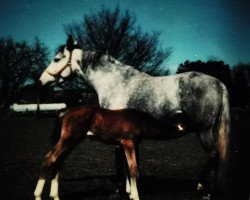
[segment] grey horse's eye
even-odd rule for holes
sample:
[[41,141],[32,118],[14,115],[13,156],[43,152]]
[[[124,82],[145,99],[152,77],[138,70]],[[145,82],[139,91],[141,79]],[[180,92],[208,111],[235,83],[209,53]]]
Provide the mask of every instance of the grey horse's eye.
[[56,58],[55,57],[54,62],[59,62],[60,60],[60,58]]

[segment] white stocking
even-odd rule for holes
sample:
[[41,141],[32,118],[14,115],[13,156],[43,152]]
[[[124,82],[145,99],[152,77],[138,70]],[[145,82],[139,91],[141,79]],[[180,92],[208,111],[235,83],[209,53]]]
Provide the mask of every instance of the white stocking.
[[44,187],[45,181],[45,179],[40,178],[38,181],[37,186],[36,184],[36,188],[34,192],[35,200],[41,200],[41,195]]
[[52,179],[51,184],[50,197],[54,199],[55,200],[59,200],[58,193],[58,173],[53,180]]

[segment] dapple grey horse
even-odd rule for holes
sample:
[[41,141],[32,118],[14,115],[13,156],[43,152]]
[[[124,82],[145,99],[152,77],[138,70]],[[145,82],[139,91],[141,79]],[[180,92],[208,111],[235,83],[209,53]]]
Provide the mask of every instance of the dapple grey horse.
[[[210,155],[202,174],[198,188],[205,187],[212,190],[223,178],[225,174],[225,169],[228,153],[230,125],[230,119],[228,93],[224,84],[215,78],[201,73],[193,72],[189,72],[176,75],[157,77],[153,77],[132,67],[122,63],[110,56],[96,52],[85,51],[73,41],[72,35],[68,37],[67,43],[59,48],[56,55],[39,79],[41,86],[52,85],[56,83],[65,81],[72,76],[79,76],[96,91],[99,101],[101,107],[109,109],[136,109],[150,114],[160,120],[171,120],[171,117],[178,113],[186,117],[189,124],[197,133],[204,148]],[[52,181],[56,182],[57,177]],[[35,195],[39,196],[39,192]]]

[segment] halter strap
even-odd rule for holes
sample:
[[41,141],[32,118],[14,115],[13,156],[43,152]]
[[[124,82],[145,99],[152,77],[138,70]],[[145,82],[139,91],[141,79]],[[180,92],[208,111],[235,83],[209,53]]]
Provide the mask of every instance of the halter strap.
[[68,62],[56,73],[52,73],[47,70],[45,70],[46,73],[55,78],[56,81],[59,81],[60,78],[64,79],[65,78],[61,76],[61,73],[68,67],[70,68],[70,72],[73,73],[71,60],[72,56],[72,55],[71,51],[70,54]]

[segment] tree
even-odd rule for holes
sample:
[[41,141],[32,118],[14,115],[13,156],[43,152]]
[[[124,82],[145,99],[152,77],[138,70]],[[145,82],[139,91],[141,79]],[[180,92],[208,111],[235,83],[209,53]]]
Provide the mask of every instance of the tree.
[[79,42],[85,50],[95,51],[99,51],[102,53],[107,53],[117,59],[140,70],[142,70],[152,75],[165,75],[169,73],[169,71],[162,68],[161,64],[166,60],[171,53],[171,48],[163,49],[160,44],[159,40],[160,32],[143,33],[139,27],[135,25],[135,17],[130,14],[127,9],[123,14],[120,10],[118,6],[112,11],[104,6],[97,14],[85,15],[83,21],[79,23],[71,23],[65,26],[65,30],[67,34],[72,34]]
[[35,38],[34,42],[30,46],[26,41],[20,42],[16,42],[10,37],[6,38],[0,38],[0,105],[13,97],[25,84],[25,83],[33,81],[37,79],[40,75],[42,71],[46,66],[48,54],[47,48],[42,44],[38,38]]
[[222,61],[214,61],[214,60],[206,62],[203,62],[199,60],[194,62],[191,62],[187,60],[182,64],[180,64],[177,70],[177,74],[190,71],[195,71],[203,73],[214,77],[218,79],[224,83],[229,91],[230,92],[231,91],[232,83],[231,71],[229,65],[226,64]]
[[239,64],[235,66],[232,68],[233,86],[233,104],[236,106],[243,106],[250,105],[250,62],[249,64],[239,63]]

